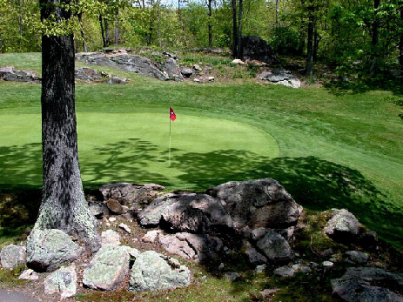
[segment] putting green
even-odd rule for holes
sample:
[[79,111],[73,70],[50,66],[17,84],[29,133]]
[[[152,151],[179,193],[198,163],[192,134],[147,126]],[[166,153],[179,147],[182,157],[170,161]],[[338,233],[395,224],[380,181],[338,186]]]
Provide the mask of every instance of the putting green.
[[[201,188],[227,180],[261,177],[253,174],[269,160],[279,155],[279,148],[274,138],[266,132],[245,123],[181,114],[176,121],[171,123],[171,162],[169,166],[169,136],[170,122],[168,114],[155,113],[127,114],[78,113],[78,143],[82,177],[85,184],[101,184],[110,182],[127,181],[140,183],[153,182],[176,188]],[[1,127],[0,132],[0,183],[14,185],[41,185],[41,119],[39,114],[6,114],[0,116]]]

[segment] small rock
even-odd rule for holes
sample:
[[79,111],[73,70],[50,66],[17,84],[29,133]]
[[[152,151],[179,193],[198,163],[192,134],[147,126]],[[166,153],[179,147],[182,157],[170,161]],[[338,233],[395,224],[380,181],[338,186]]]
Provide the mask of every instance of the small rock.
[[20,275],[18,279],[25,280],[30,280],[34,281],[39,279],[38,273],[37,275],[36,272],[31,269],[26,269],[28,270],[24,270],[21,275]]
[[109,220],[111,222],[115,222],[117,220],[116,217],[110,217]]
[[236,272],[228,272],[224,274],[224,275],[228,281],[232,282],[238,280],[236,279],[240,278],[240,274]]
[[223,270],[225,266],[224,263],[221,263],[218,268],[218,270]]
[[123,229],[125,231],[130,234],[131,234],[131,230],[126,224],[122,223],[120,225],[119,223],[119,228]]
[[183,68],[181,71],[182,75],[188,78],[192,76],[193,74],[193,70],[189,68]]
[[263,272],[266,268],[267,267],[266,264],[264,264],[256,266],[255,271],[255,273],[259,274]]
[[75,269],[75,264],[73,264],[68,267],[59,269],[48,276],[46,278],[44,281],[45,294],[52,295],[50,294],[60,293],[62,299],[74,296],[76,294],[77,284],[77,275]]
[[155,242],[156,238],[161,234],[161,231],[159,230],[153,230],[148,232],[143,236],[142,241],[144,242],[151,243]]
[[276,293],[280,291],[281,290],[276,288],[274,289],[265,289],[259,293],[261,294],[263,299],[265,299]]
[[209,76],[208,79],[209,82],[214,82],[215,80],[216,79],[212,76]]
[[132,268],[131,277],[130,279],[129,290],[138,292],[172,288],[188,286],[190,283],[190,271],[186,266],[180,265],[177,260],[164,256],[153,251],[146,251],[137,258]]
[[108,244],[117,246],[121,244],[120,241],[120,235],[116,232],[112,230],[109,229],[101,233],[102,243],[102,245]]
[[3,247],[0,254],[1,264],[3,268],[12,269],[17,266],[26,262],[27,253],[26,252],[26,246],[8,245],[4,247]]
[[231,63],[231,64],[238,65],[245,65],[245,62],[241,61],[243,60],[238,59],[234,59]]
[[202,67],[201,69],[200,65],[196,64],[193,66],[194,70],[198,71],[202,71]]
[[106,201],[106,204],[109,210],[114,214],[118,215],[122,214],[123,211],[122,206],[117,200],[113,199],[110,199]]
[[326,272],[330,270],[334,267],[334,263],[329,261],[325,261],[322,263],[323,269],[324,267],[324,272]]
[[363,264],[367,263],[368,259],[368,255],[366,253],[358,251],[347,251],[345,254],[346,258],[347,256],[346,262],[348,262],[354,264]]
[[284,277],[290,277],[294,276],[295,272],[295,270],[287,266],[282,266],[284,267],[280,267],[274,270],[274,274],[277,276]]

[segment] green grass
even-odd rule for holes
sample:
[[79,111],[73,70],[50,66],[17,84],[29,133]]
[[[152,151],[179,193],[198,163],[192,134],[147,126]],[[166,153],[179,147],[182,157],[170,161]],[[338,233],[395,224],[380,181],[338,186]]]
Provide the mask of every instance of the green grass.
[[[130,78],[130,85],[77,84],[76,91],[80,156],[84,185],[89,186],[108,181],[159,182],[167,185],[169,189],[193,188],[199,191],[224,181],[268,177],[278,179],[298,202],[308,209],[325,210],[335,207],[349,209],[370,229],[377,231],[381,237],[402,248],[403,227],[400,222],[403,218],[403,131],[402,108],[396,104],[403,96],[396,87],[372,90],[367,87],[361,92],[355,87],[313,87],[294,89],[280,86],[262,85],[250,81],[203,84],[162,82],[111,69],[105,71]],[[40,85],[0,82],[0,103],[2,178],[3,188],[12,179],[14,185],[38,184],[40,169],[39,119],[40,109]],[[178,116],[172,127],[172,167],[167,167],[168,125],[168,107],[172,105]],[[14,55],[2,54],[0,58],[0,66],[8,65],[13,59],[16,67],[40,64],[34,53],[32,62],[28,63]],[[236,134],[242,127],[244,135]],[[151,116],[158,118],[155,123]]]

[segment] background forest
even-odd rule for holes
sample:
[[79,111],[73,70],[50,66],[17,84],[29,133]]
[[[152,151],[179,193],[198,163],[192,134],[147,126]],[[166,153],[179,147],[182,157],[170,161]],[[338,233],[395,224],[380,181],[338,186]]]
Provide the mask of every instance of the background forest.
[[[336,68],[337,73],[353,72],[357,75],[384,76],[392,71],[403,70],[403,0],[397,0],[268,0],[179,0],[169,3],[158,0],[96,0],[77,3],[79,7],[92,6],[90,10],[79,9],[76,15],[75,31],[76,51],[95,51],[101,48],[115,45],[135,47],[147,46],[166,49],[186,49],[200,47],[227,47],[235,49],[233,53],[236,57],[235,39],[241,35],[257,35],[268,41],[279,56],[292,56],[306,58],[307,74],[312,74],[313,62],[319,61]],[[39,0],[0,0],[0,52],[32,52],[41,50],[41,29],[39,13]]]

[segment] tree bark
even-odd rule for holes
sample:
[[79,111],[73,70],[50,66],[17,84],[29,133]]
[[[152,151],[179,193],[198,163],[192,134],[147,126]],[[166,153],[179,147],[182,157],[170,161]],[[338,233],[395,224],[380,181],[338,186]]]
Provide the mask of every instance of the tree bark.
[[[75,106],[75,91],[74,72],[75,62],[73,33],[60,36],[42,36],[42,93],[41,97],[42,115],[43,176],[43,186],[42,201],[37,219],[34,228],[39,229],[59,229],[82,240],[88,250],[94,252],[100,248],[100,238],[97,232],[95,219],[90,212],[84,195],[79,166],[78,155]],[[47,18],[53,11],[57,17],[67,19],[71,17],[70,13],[60,8],[58,0],[40,0],[42,20]]]
[[102,37],[103,47],[106,47],[105,31],[104,29],[103,22],[103,18],[101,14],[99,16],[99,21],[101,29],[101,33]]
[[234,58],[238,58],[238,53],[237,49],[238,45],[238,33],[237,14],[237,4],[236,0],[231,0],[232,10],[233,28],[233,50],[232,48],[233,56]]
[[105,43],[104,47],[108,47],[110,44],[109,29],[108,22],[107,18],[103,18],[105,31]]
[[[399,64],[400,70],[403,74],[403,34],[402,32],[400,36],[399,47]],[[401,7],[400,8],[400,18],[403,23],[403,2],[400,2]]]

